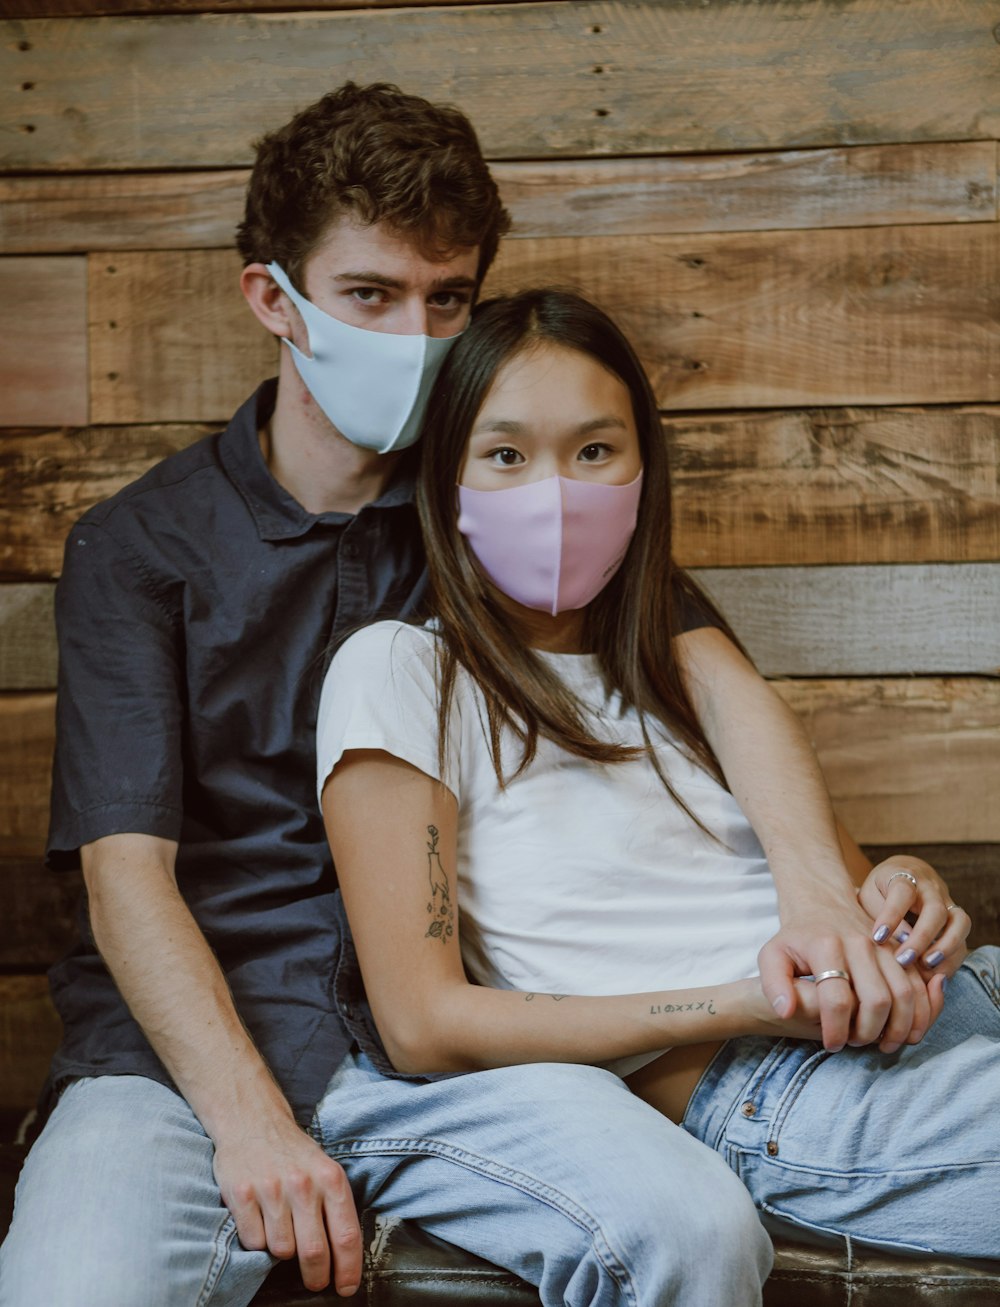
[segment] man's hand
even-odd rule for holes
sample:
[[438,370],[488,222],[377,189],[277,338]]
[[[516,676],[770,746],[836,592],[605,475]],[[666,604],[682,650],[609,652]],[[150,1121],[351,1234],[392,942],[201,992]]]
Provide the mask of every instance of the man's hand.
[[265,1250],[285,1261],[297,1255],[305,1288],[316,1291],[327,1287],[332,1277],[337,1293],[345,1297],[358,1291],[362,1269],[362,1239],[353,1197],[344,1170],[289,1118],[266,1122],[256,1121],[217,1140],[214,1167],[222,1198],[234,1218],[241,1243],[248,1250]]

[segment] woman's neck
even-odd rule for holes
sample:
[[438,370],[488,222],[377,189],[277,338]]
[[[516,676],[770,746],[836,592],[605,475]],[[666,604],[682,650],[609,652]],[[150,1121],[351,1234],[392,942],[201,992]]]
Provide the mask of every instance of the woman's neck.
[[519,604],[505,596],[501,596],[502,603],[514,621],[527,646],[545,652],[576,654],[588,652],[584,646],[584,627],[585,609],[565,611],[554,616]]

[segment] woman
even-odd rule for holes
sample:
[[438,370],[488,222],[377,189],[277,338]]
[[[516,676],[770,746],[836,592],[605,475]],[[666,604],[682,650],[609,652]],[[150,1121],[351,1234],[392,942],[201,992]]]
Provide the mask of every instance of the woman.
[[[537,290],[484,306],[442,370],[426,419],[419,499],[437,618],[427,629],[382,622],[352,637],[336,655],[323,693],[317,737],[323,810],[372,1011],[396,1070],[420,1076],[543,1060],[605,1064],[641,1096],[725,1157],[747,1183],[760,1209],[783,1222],[882,1244],[970,1256],[1000,1256],[1000,1234],[991,1215],[1000,1177],[1000,1143],[980,1108],[1000,1077],[998,950],[980,950],[957,972],[944,1020],[944,975],[904,971],[890,952],[879,951],[895,992],[913,995],[873,1045],[831,1054],[818,1041],[820,984],[851,988],[840,970],[797,980],[797,1012],[779,1022],[756,977],[756,953],[778,926],[775,888],[755,835],[726,786],[693,707],[682,631],[701,622],[729,630],[703,594],[671,564],[668,473],[654,398],[632,350],[608,318],[576,295]],[[910,891],[917,930],[926,911],[911,872],[875,870],[860,891],[874,916],[889,877]],[[939,934],[936,953],[960,952],[968,923],[955,911]]]

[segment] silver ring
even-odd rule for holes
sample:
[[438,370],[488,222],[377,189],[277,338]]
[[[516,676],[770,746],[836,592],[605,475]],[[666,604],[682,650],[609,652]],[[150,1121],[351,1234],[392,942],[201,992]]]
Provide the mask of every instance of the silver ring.
[[886,892],[893,881],[898,878],[903,878],[909,881],[915,890],[919,887],[917,879],[910,873],[904,870],[898,870],[891,874],[886,883]]
[[818,983],[833,978],[839,978],[846,981],[850,981],[849,973],[843,970],[837,969],[831,969],[822,972],[814,976],[814,983]]
[[946,911],[950,913],[959,910],[959,906],[953,903],[946,906]]

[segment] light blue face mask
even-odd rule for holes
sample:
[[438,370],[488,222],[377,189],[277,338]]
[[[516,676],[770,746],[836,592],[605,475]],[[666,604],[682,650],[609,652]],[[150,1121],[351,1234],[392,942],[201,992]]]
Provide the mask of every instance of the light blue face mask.
[[332,317],[296,291],[278,263],[270,263],[266,270],[299,310],[307,329],[311,356],[301,352],[290,339],[282,338],[290,350],[300,377],[327,418],[346,439],[361,447],[384,453],[405,449],[417,440],[430,391],[443,362],[458,336],[441,339],[420,335],[402,335],[357,328]]

